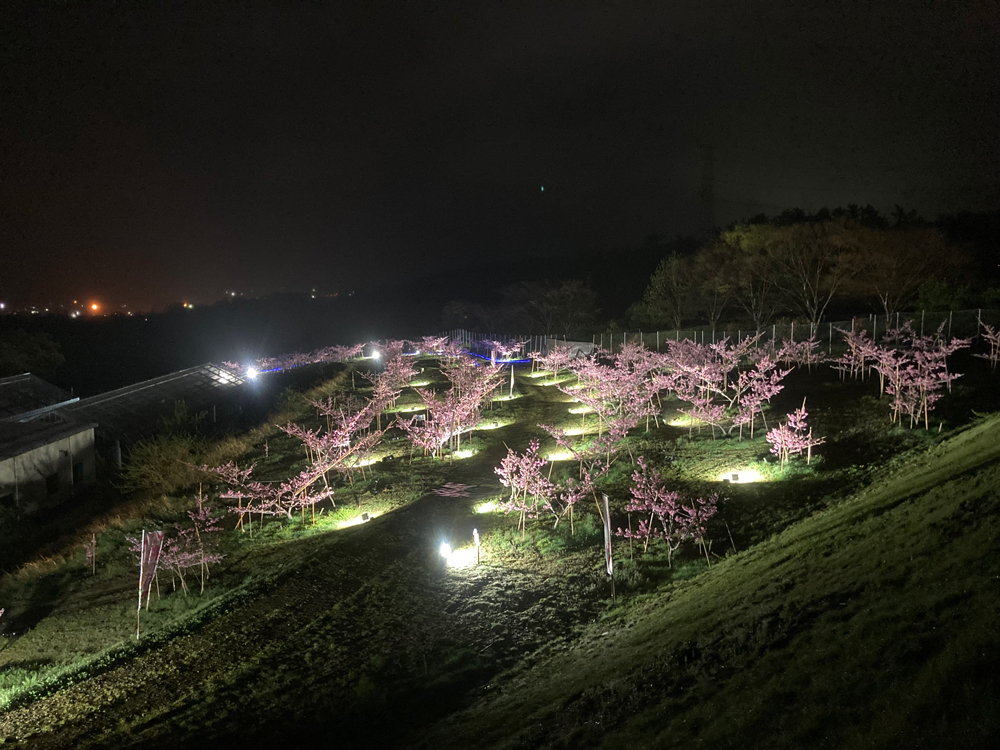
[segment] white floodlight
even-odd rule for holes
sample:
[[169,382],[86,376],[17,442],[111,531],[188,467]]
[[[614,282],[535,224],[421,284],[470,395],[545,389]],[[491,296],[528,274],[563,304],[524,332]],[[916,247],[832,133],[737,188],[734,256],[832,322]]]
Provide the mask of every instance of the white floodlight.
[[259,371],[255,368],[251,366],[247,368],[246,373],[247,378],[253,380],[259,375]]
[[439,552],[441,556],[447,560],[452,554],[452,549],[450,545],[446,542],[442,542],[439,548]]

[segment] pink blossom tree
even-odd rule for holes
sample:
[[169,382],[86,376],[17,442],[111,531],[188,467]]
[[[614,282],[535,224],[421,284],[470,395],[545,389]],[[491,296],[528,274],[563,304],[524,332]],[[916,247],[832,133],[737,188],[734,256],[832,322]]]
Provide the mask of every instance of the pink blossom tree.
[[709,551],[710,543],[706,539],[708,522],[717,514],[718,494],[713,494],[705,498],[696,498],[692,500],[690,505],[681,505],[679,511],[679,526],[683,529],[685,539],[690,539],[701,549],[704,554],[707,564],[711,566]]
[[672,558],[683,542],[689,539],[694,541],[705,551],[706,559],[710,563],[705,539],[707,522],[716,514],[718,497],[714,495],[693,500],[690,505],[683,505],[680,493],[668,489],[661,473],[647,464],[644,457],[640,456],[637,461],[638,467],[632,474],[633,484],[630,490],[631,498],[626,507],[626,511],[640,514],[638,528],[617,529],[616,536],[642,541],[645,553],[651,539],[662,539],[667,550],[668,566],[672,566]]
[[819,348],[819,342],[814,334],[807,339],[798,342],[793,339],[784,340],[776,351],[774,358],[789,368],[796,366],[805,366],[811,372],[813,366],[824,362],[825,358]]
[[442,456],[446,443],[452,448],[452,457],[460,448],[462,434],[475,428],[481,418],[483,407],[502,378],[502,373],[498,365],[477,364],[471,357],[465,355],[442,366],[442,371],[451,382],[451,388],[438,395],[432,389],[415,389],[427,408],[426,416],[422,419],[415,415],[407,420],[397,420],[398,425],[409,437],[414,445],[433,455]]
[[757,414],[764,420],[763,406],[783,388],[782,381],[789,371],[779,369],[775,360],[765,352],[757,351],[756,346],[761,333],[731,345],[728,339],[709,345],[701,345],[694,342],[668,342],[668,351],[663,358],[663,365],[669,385],[681,400],[690,403],[690,408],[678,410],[695,421],[706,423],[724,435],[730,435],[738,427],[742,438],[742,426],[749,423],[752,437]]
[[669,567],[673,556],[684,539],[683,529],[679,522],[680,497],[679,493],[667,489],[662,476],[655,468],[647,466],[644,457],[640,456],[637,461],[638,467],[632,474],[633,485],[630,489],[631,498],[626,507],[627,512],[641,514],[637,530],[617,528],[617,536],[643,541],[643,552],[648,549],[649,541],[654,538],[662,538],[666,545]]
[[658,371],[659,360],[653,353],[637,344],[626,344],[608,363],[601,362],[604,352],[599,351],[592,355],[572,360],[567,366],[576,376],[577,382],[571,386],[556,386],[563,392],[584,404],[598,417],[598,439],[608,435],[606,463],[610,464],[611,453],[623,443],[629,431],[645,419],[648,430],[649,417],[657,417],[658,409],[653,400],[668,382]]
[[801,455],[804,451],[807,455],[807,466],[811,461],[812,448],[824,443],[826,438],[813,436],[812,428],[806,422],[808,414],[805,408],[805,399],[802,406],[787,416],[786,421],[769,431],[766,436],[767,441],[771,444],[771,452],[779,458],[782,471],[791,455]]
[[[498,358],[501,360],[507,360],[511,357],[517,355],[524,347],[527,342],[523,341],[513,341],[485,340],[481,343],[491,352],[491,363],[494,365],[498,364]],[[514,387],[514,361],[509,361],[510,377],[510,382],[509,397],[513,397]]]
[[283,516],[290,521],[296,511],[302,511],[304,521],[304,509],[308,507],[314,508],[316,504],[334,496],[334,488],[330,486],[317,487],[316,483],[323,477],[322,464],[313,464],[309,469],[282,482],[263,482],[252,478],[254,465],[240,470],[233,461],[220,467],[200,467],[205,471],[222,480],[228,487],[218,496],[223,499],[238,500],[238,507],[229,507],[229,511],[240,515],[236,528],[249,531],[252,538],[252,521],[254,513],[262,519],[266,516]]
[[[857,380],[862,380],[867,377],[875,360],[875,343],[867,334],[865,330],[855,332],[839,329],[835,329],[843,335],[847,348],[844,354],[832,361],[833,368],[839,371],[842,379],[847,376]],[[880,384],[880,391],[884,389],[884,379]]]
[[508,447],[508,454],[494,470],[503,486],[510,489],[510,495],[503,507],[508,513],[517,512],[519,516],[517,528],[522,531],[523,539],[526,527],[526,519],[537,517],[540,509],[548,505],[554,488],[542,469],[548,462],[539,455],[540,443],[537,439],[532,439],[524,453],[518,453]]
[[556,343],[548,353],[544,355],[536,352],[533,356],[533,363],[535,363],[542,369],[551,373],[551,380],[557,380],[561,372],[569,368],[574,359],[573,351],[570,347],[561,345]]
[[85,558],[87,567],[91,569],[92,576],[96,574],[96,552],[97,546],[96,537],[96,533],[94,533],[89,541],[85,545]]
[[940,326],[935,334],[926,337],[916,334],[908,322],[899,328],[888,330],[881,343],[873,348],[874,367],[883,379],[885,393],[893,397],[891,421],[900,423],[903,415],[908,416],[911,428],[920,421],[924,422],[925,429],[929,429],[929,412],[943,396],[942,390],[961,375],[948,371],[947,357],[959,350],[970,346],[971,339],[948,339],[943,335],[944,323]]
[[419,353],[432,354],[440,354],[449,346],[449,340],[447,336],[423,336],[419,345]]
[[980,320],[979,322],[983,330],[982,337],[989,344],[990,350],[987,354],[976,353],[974,356],[985,359],[989,362],[991,371],[995,372],[1000,361],[1000,332],[989,325],[984,323]]

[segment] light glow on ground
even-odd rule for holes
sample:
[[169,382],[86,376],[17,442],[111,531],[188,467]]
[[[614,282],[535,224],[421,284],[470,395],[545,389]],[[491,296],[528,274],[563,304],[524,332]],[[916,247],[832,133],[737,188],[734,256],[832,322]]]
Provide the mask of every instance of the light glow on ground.
[[748,468],[742,468],[727,471],[719,475],[718,481],[727,481],[733,483],[752,483],[759,482],[764,480],[763,476],[757,470]]
[[[338,522],[337,527],[339,529],[345,528],[362,524],[363,523],[376,517],[376,513],[369,513],[367,514],[362,514],[355,517]],[[366,520],[363,515],[368,515]]]
[[370,458],[357,461],[357,460],[351,463],[346,463],[344,464],[351,467],[364,466],[371,465],[378,460],[374,458]]
[[494,500],[490,500],[479,504],[475,508],[475,513],[480,514],[489,513],[497,511],[499,508],[498,502]]
[[566,435],[580,435],[595,431],[598,425],[592,425],[590,426],[578,427],[580,426],[569,428],[562,431]]
[[552,452],[547,455],[547,460],[552,461],[574,460],[577,457],[572,453],[567,451],[565,452]]
[[460,548],[453,551],[446,557],[446,562],[449,568],[463,569],[474,567],[477,561],[477,553],[474,546]]
[[476,454],[471,450],[459,450],[454,453],[453,456],[461,459],[468,458]]
[[507,401],[520,398],[523,396],[519,392],[512,395],[506,394],[502,396],[491,399],[494,401]]
[[668,425],[676,427],[698,427],[705,426],[708,424],[701,420],[692,417],[688,415],[678,415],[667,422]]
[[590,407],[585,405],[569,408],[569,413],[574,414],[582,414],[591,412],[594,410]]
[[[552,386],[556,385],[572,380],[574,376],[569,376],[558,379],[554,379],[545,381],[538,383],[538,385],[545,386]],[[574,388],[574,386],[570,386],[567,388]]]
[[423,380],[419,381],[413,381],[406,384],[410,387],[421,387],[431,385],[432,381],[428,380]]

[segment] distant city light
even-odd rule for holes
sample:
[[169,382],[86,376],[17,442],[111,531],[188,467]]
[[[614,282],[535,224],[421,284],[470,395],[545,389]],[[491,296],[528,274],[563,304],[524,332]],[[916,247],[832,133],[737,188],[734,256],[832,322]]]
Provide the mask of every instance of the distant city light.
[[100,308],[99,304],[93,302],[90,306],[91,310],[96,312]]

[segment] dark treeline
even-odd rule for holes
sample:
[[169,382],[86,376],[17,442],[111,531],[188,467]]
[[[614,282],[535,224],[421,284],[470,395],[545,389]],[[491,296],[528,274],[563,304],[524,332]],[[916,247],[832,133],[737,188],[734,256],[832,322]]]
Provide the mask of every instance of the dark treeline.
[[888,314],[908,309],[945,310],[976,306],[1000,306],[997,265],[1000,236],[1000,213],[951,216],[932,223],[898,207],[891,217],[884,217],[871,207],[849,207],[812,213],[793,208],[773,218],[761,215],[732,225],[691,250],[679,249],[666,253],[649,280],[641,299],[629,308],[624,326],[649,329],[736,323],[761,328],[779,317],[816,324],[830,314],[873,312]]
[[[811,213],[793,208],[774,217],[754,216],[707,239],[648,237],[638,246],[564,256],[477,258],[395,286],[373,284],[351,296],[313,299],[308,295],[280,295],[262,299],[234,299],[185,310],[179,304],[162,313],[80,319],[57,316],[0,315],[0,376],[30,370],[83,397],[206,362],[241,361],[378,338],[418,336],[458,326],[480,331],[588,335],[609,325],[648,329],[783,316],[807,320],[816,315],[904,306],[922,303],[929,309],[995,306],[1000,256],[1000,212],[954,215],[931,222],[901,208],[885,217],[870,207],[850,207]],[[769,289],[754,315],[755,283],[793,256],[823,260],[832,251],[834,263],[822,273],[812,296],[792,299],[787,290]],[[879,287],[877,279],[905,282]]]
[[979,306],[999,307],[1000,212],[947,216],[932,222],[898,207],[887,217],[870,206],[850,206],[813,212],[793,208],[774,216],[758,215],[736,222],[707,239],[680,238],[670,241],[651,234],[639,247],[563,260],[550,276],[496,284],[493,294],[475,299],[467,295],[452,300],[443,310],[444,325],[485,332],[525,332],[585,337],[606,326],[648,330],[731,323],[761,327],[778,318],[816,322],[828,314],[887,313],[918,306],[932,311]]

